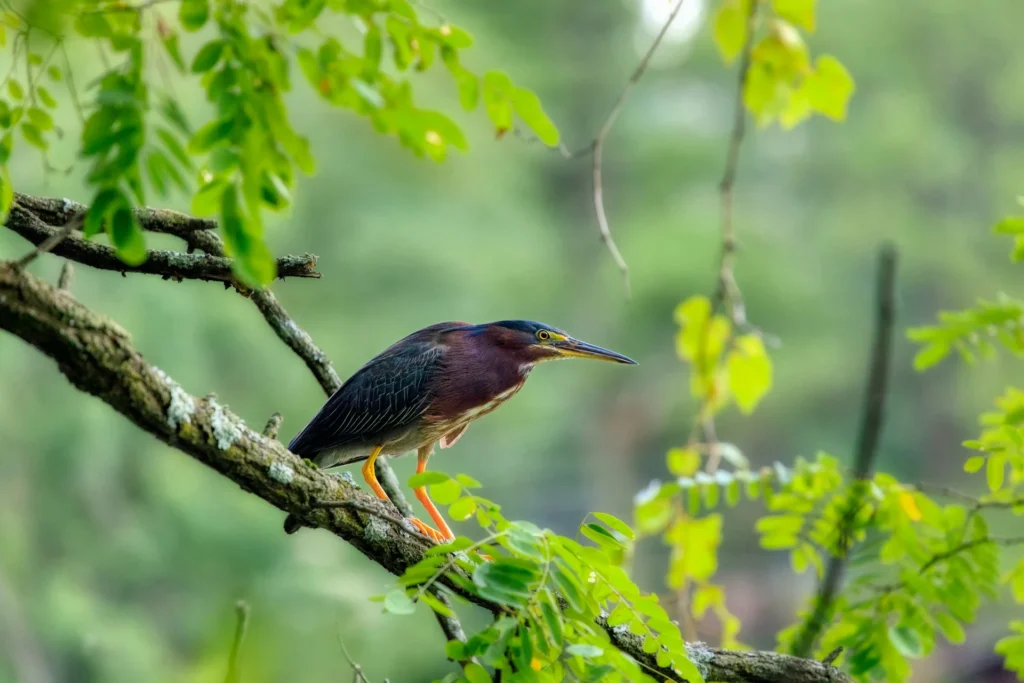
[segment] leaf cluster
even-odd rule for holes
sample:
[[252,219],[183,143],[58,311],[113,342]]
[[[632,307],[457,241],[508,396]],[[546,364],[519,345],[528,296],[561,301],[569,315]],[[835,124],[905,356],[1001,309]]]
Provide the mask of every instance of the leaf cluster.
[[459,535],[452,543],[431,548],[420,562],[408,568],[393,591],[375,598],[389,613],[410,614],[421,601],[440,614],[451,615],[451,609],[433,595],[442,577],[458,590],[451,596],[472,595],[496,606],[494,621],[462,642],[448,642],[447,657],[463,664],[462,674],[450,674],[445,680],[490,681],[492,673],[500,671],[504,681],[630,681],[655,680],[642,664],[615,648],[605,627],[626,631],[642,638],[644,652],[652,655],[660,667],[671,668],[690,681],[704,680],[687,657],[682,635],[655,595],[643,594],[622,567],[636,536],[628,524],[608,514],[596,513],[582,525],[575,540],[525,522],[505,520],[497,504],[473,492],[480,484],[464,474],[453,478],[435,471],[414,476],[409,484],[414,487],[428,485],[434,500],[448,504],[448,514],[457,519],[474,518],[485,534],[479,541]]

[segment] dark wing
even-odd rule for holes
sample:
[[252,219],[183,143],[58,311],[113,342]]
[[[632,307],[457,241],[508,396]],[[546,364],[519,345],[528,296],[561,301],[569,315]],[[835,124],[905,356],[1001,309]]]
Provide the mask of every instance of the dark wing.
[[412,335],[383,352],[364,366],[333,394],[313,419],[289,444],[289,450],[302,457],[312,457],[323,451],[360,441],[369,441],[415,423],[427,408],[432,398],[430,391],[431,381],[438,369],[444,349],[433,342],[433,334],[413,340]]

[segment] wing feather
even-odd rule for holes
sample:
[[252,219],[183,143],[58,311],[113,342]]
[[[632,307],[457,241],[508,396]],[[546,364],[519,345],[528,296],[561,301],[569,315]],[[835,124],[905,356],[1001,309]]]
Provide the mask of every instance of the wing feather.
[[371,441],[411,425],[425,412],[431,401],[431,380],[438,370],[444,350],[431,339],[411,340],[407,339],[389,348],[365,365],[334,393],[304,429],[298,433],[289,445],[289,450],[303,457],[311,457],[321,452],[357,442]]

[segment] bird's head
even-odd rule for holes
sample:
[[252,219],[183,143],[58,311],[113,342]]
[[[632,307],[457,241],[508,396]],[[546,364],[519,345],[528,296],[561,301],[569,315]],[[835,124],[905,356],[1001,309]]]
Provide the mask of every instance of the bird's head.
[[587,358],[625,364],[637,364],[634,360],[613,351],[573,338],[563,331],[542,323],[523,320],[508,320],[473,326],[470,336],[478,338],[510,352],[524,363],[531,366],[543,361],[567,358]]

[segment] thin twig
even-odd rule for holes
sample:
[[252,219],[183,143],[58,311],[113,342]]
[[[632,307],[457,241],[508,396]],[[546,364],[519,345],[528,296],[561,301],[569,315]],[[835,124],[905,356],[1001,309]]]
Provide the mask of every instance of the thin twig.
[[758,7],[761,3],[751,1],[747,17],[745,42],[741,53],[738,73],[733,122],[723,175],[719,184],[722,242],[715,308],[721,303],[728,307],[731,320],[739,327],[746,325],[746,316],[742,296],[734,278],[734,264],[736,245],[733,218],[733,198],[741,151],[746,129],[746,113],[744,93],[751,65]]
[[[42,254],[51,252],[55,249],[77,229],[82,226],[84,216],[67,222],[63,227],[58,230],[47,231],[46,237],[37,243],[36,247],[21,258],[14,262],[17,268],[21,268],[25,267]],[[8,227],[12,219],[14,209],[12,206],[12,214],[8,218]],[[25,237],[30,240],[33,238]]]
[[957,499],[971,507],[972,512],[988,509],[1010,509],[1018,507],[1024,507],[1024,497],[1012,498],[1008,500],[983,500],[947,486],[934,485],[926,483],[916,483],[909,487],[922,492],[930,492],[934,494]]
[[174,0],[146,0],[137,5],[119,4],[88,10],[81,12],[82,15],[133,12],[140,13],[152,7],[163,3],[176,1]]
[[[751,64],[759,2],[750,1],[746,19],[744,44],[740,52],[734,107],[733,124],[729,139],[724,170],[719,186],[721,229],[721,246],[719,266],[711,308],[703,329],[694,365],[696,371],[702,371],[707,357],[711,328],[717,312],[724,305],[734,329],[742,330],[748,327],[743,299],[734,275],[736,243],[733,219],[733,199],[741,151],[746,129],[746,115],[744,92]],[[709,405],[710,399],[702,399],[691,435],[691,440],[695,439],[699,431],[703,431],[706,441],[712,445],[705,468],[706,473],[715,474],[721,462],[721,451],[715,434],[714,417]],[[711,368],[710,382],[714,385],[716,368]]]
[[67,51],[65,41],[61,39],[60,46],[65,64],[65,69],[69,94],[72,104],[80,123],[84,124],[85,120],[84,110],[78,97],[77,90],[74,81],[70,58]]
[[73,278],[74,269],[71,261],[65,261],[61,269],[58,280],[58,289],[65,290],[69,289]]
[[281,427],[283,420],[281,413],[275,412],[268,420],[263,430],[262,435],[267,438],[273,439],[277,439],[280,427]]
[[821,660],[823,664],[827,666],[831,666],[844,650],[844,646],[838,646],[831,651],[825,658]]
[[895,277],[897,257],[895,249],[889,244],[880,249],[876,287],[875,334],[864,397],[862,418],[857,437],[853,473],[854,481],[846,510],[838,525],[839,551],[831,556],[817,591],[812,611],[795,637],[790,651],[794,656],[805,657],[811,652],[820,634],[830,619],[839,593],[853,535],[853,527],[867,489],[868,483],[877,453],[884,417],[895,313]]
[[628,297],[630,293],[629,269],[612,235],[604,205],[603,178],[603,152],[605,143],[632,90],[646,71],[653,56],[686,0],[677,0],[676,4],[646,53],[632,74],[606,118],[592,144],[593,152],[593,199],[598,222],[600,239],[604,244],[622,275]]
[[348,652],[343,640],[339,631],[337,638],[343,654],[347,662],[353,671],[353,683],[370,683],[363,673],[361,665],[355,662]]
[[237,683],[241,680],[238,662],[241,646],[247,631],[250,613],[250,609],[247,603],[243,600],[238,600],[235,605],[236,619],[236,627],[228,661],[228,668],[224,683]]
[[927,572],[937,564],[962,552],[981,545],[993,544],[1005,547],[1020,545],[1024,544],[1024,537],[995,538],[991,537],[986,537],[964,542],[957,546],[934,556],[921,566],[918,573],[923,574]]

